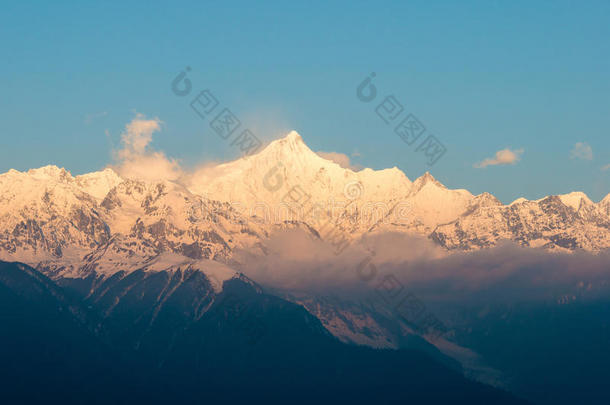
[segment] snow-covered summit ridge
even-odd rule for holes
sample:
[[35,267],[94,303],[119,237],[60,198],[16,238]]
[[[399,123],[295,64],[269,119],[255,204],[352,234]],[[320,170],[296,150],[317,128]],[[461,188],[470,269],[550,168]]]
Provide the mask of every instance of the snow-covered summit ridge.
[[[199,170],[178,182],[164,180],[153,182],[121,177],[111,168],[76,176],[65,169],[51,165],[23,172],[12,170],[0,175],[0,254],[4,257],[33,257],[28,263],[36,265],[36,261],[90,255],[100,261],[105,256],[97,250],[105,249],[127,257],[140,254],[144,261],[164,252],[172,252],[193,259],[230,260],[233,248],[260,245],[277,226],[284,227],[286,218],[275,215],[276,211],[287,212],[284,202],[298,193],[306,203],[322,203],[326,216],[340,225],[349,238],[357,238],[368,232],[398,231],[427,235],[449,249],[474,249],[493,245],[504,238],[529,246],[544,246],[549,248],[598,250],[610,247],[610,194],[596,204],[580,191],[531,201],[521,198],[506,206],[488,192],[476,196],[464,189],[449,189],[427,172],[412,182],[399,168],[350,170],[313,152],[295,130],[286,137],[273,141],[259,153]],[[306,217],[297,218],[304,228],[316,231],[318,225]]]
[[101,199],[105,197],[110,190],[122,182],[123,180],[115,171],[110,168],[106,168],[102,170],[81,175],[74,176],[67,170],[54,165],[49,165],[23,172],[12,169],[7,172],[0,175],[0,186],[14,189],[19,186],[24,186],[42,185],[48,187],[58,186],[63,187],[72,187],[86,193],[91,196],[97,199]]
[[231,202],[242,208],[243,213],[253,206],[260,204],[275,208],[283,202],[285,196],[292,188],[297,187],[303,190],[309,195],[312,202],[343,201],[356,198],[366,201],[389,201],[404,197],[411,187],[411,182],[403,172],[396,168],[381,170],[364,169],[358,172],[345,168],[330,160],[325,159],[310,149],[296,131],[292,131],[286,137],[273,141],[259,153],[199,171],[193,175],[188,188],[196,194],[209,196],[210,198]]

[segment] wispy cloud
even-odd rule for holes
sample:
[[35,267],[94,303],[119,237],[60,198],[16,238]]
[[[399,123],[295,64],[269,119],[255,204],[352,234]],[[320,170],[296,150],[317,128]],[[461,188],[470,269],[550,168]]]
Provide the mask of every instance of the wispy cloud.
[[85,124],[90,124],[95,120],[106,116],[109,114],[105,111],[101,112],[93,113],[90,113],[86,114],[84,120]]
[[126,125],[125,129],[121,135],[121,149],[114,152],[116,163],[114,167],[117,172],[121,175],[128,178],[135,178],[154,181],[159,180],[175,180],[180,178],[183,173],[178,161],[167,157],[163,152],[150,149],[153,133],[161,130],[162,121],[157,118],[148,119],[142,114],[136,114],[133,120]]
[[593,152],[591,146],[584,142],[577,142],[572,149],[570,153],[570,158],[572,159],[593,160]]
[[152,140],[152,134],[157,131],[160,131],[161,127],[160,128],[161,121],[157,118],[147,120],[143,114],[136,114],[136,117],[126,125],[125,130],[121,135],[121,140],[124,148],[119,151],[119,155],[127,157],[134,155],[139,155],[145,153],[147,147]]
[[520,160],[520,158],[524,151],[524,149],[513,150],[506,148],[496,152],[494,157],[485,159],[481,162],[472,165],[476,168],[484,168],[488,166],[497,165],[503,165],[514,164]]
[[601,170],[604,171],[610,170],[610,164],[608,164],[606,165],[601,167]]
[[[341,167],[350,169],[354,171],[359,171],[364,167],[357,164],[352,164],[350,157],[345,154],[336,152],[332,152],[318,151],[317,154],[321,157],[328,160],[332,161],[336,163]],[[360,156],[359,154],[356,156]]]

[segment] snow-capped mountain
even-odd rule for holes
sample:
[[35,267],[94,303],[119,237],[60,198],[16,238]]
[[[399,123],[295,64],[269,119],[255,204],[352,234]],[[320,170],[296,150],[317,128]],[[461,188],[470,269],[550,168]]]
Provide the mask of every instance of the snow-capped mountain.
[[505,205],[494,202],[473,205],[468,211],[449,223],[439,224],[430,236],[441,245],[450,249],[473,249],[493,246],[502,240],[512,240],[529,247],[541,247],[549,249],[598,251],[610,247],[610,218],[601,205],[592,203],[583,193],[572,193],[561,196],[551,196],[535,201],[521,200]]
[[376,171],[367,168],[358,172],[340,167],[337,163],[324,159],[307,147],[300,135],[293,130],[285,138],[274,141],[259,153],[195,173],[189,188],[192,192],[202,195],[208,195],[215,199],[232,202],[243,207],[249,207],[253,201],[257,203],[263,202],[274,208],[282,201],[288,191],[294,187],[302,188],[311,198],[313,202],[343,201],[358,198],[368,201],[388,201],[404,197],[412,183],[398,168]]
[[51,166],[22,173],[13,170],[0,176],[0,259],[23,262],[42,269],[53,277],[85,277],[92,273],[110,275],[116,272],[150,268],[150,264],[163,255],[173,254],[172,263],[192,267],[196,261],[206,259],[227,262],[234,247],[246,248],[259,242],[267,234],[254,223],[247,223],[226,203],[207,200],[191,193],[182,186],[170,182],[148,183],[131,179],[123,180],[110,169],[73,178],[66,170]]
[[413,231],[429,235],[437,224],[451,221],[464,211],[473,196],[466,190],[449,190],[428,173],[412,182],[399,168],[379,170],[366,169],[355,171],[341,167],[337,163],[324,159],[307,147],[300,135],[293,131],[284,138],[273,142],[260,153],[197,172],[192,176],[189,187],[192,192],[230,203],[237,210],[248,216],[255,216],[262,221],[275,223],[287,220],[297,220],[313,224],[321,218],[331,220],[353,235],[360,235],[373,229],[384,230],[393,229]]
[[66,170],[50,166],[22,173],[12,170],[0,176],[0,244],[3,258],[17,260],[27,263],[35,263],[55,257],[71,256],[72,260],[79,260],[85,252],[108,241],[111,237],[111,233],[105,221],[101,218],[96,198],[82,190],[75,179]]
[[49,273],[81,277],[90,273],[111,274],[118,270],[140,269],[160,254],[169,253],[180,255],[186,264],[194,260],[208,259],[230,263],[235,249],[264,249],[265,241],[275,229],[297,226],[324,239],[324,233],[320,232],[324,220],[331,220],[347,239],[355,239],[369,232],[398,231],[425,235],[448,249],[475,249],[493,246],[503,240],[512,240],[526,246],[568,250],[581,249],[595,251],[610,247],[610,194],[596,205],[581,191],[534,201],[520,199],[505,206],[488,192],[475,196],[466,190],[450,190],[428,173],[412,182],[398,169],[353,171],[323,158],[307,147],[300,135],[293,131],[284,138],[274,141],[259,153],[199,171],[181,183],[169,181],[149,182],[121,177],[110,168],[74,177],[64,169],[48,166],[23,172],[12,170],[0,176],[0,259],[15,260],[46,269]]
[[300,135],[293,131],[284,138],[273,142],[260,153],[200,171],[191,178],[189,188],[192,192],[230,203],[240,213],[264,223],[278,223],[287,219],[305,222],[317,231],[326,220],[332,221],[346,236],[357,238],[368,232],[400,231],[426,235],[446,248],[470,250],[493,246],[501,240],[511,240],[526,246],[542,246],[548,249],[570,250],[579,249],[596,251],[610,247],[610,195],[596,205],[581,191],[534,201],[520,199],[507,206],[487,192],[476,196],[464,189],[450,190],[428,173],[412,182],[398,169],[352,171],[321,157],[307,147]]
[[471,193],[464,189],[452,190],[448,189],[433,177],[430,173],[426,173],[414,181],[406,198],[402,201],[400,206],[407,212],[406,219],[402,218],[404,227],[409,231],[425,234],[429,234],[437,225],[451,221],[466,211],[470,204],[475,198]]
[[[22,172],[12,170],[0,175],[0,260],[24,262],[61,284],[80,291],[107,314],[118,312],[136,302],[146,302],[148,327],[154,323],[159,311],[175,300],[181,300],[179,292],[188,291],[189,319],[195,319],[209,309],[223,289],[225,282],[236,279],[251,285],[256,283],[234,269],[245,268],[237,251],[246,251],[265,258],[273,232],[286,228],[299,228],[314,237],[330,241],[323,229],[330,221],[347,241],[355,241],[370,233],[397,232],[424,235],[448,250],[470,250],[491,247],[506,239],[526,246],[550,249],[599,251],[610,247],[610,194],[596,204],[583,193],[577,192],[530,201],[521,198],[506,206],[489,193],[474,195],[464,189],[450,190],[428,173],[412,181],[398,169],[353,171],[323,158],[307,147],[300,135],[293,131],[284,138],[271,143],[258,154],[200,170],[178,181],[147,181],[119,176],[112,168],[77,176],[53,165]],[[430,328],[398,317],[387,309],[340,301],[305,293],[299,296],[286,291],[277,294],[304,307],[341,341],[383,348],[417,347],[437,354],[428,335]],[[443,338],[439,342],[453,347],[450,341]]]
[[308,148],[298,133],[292,131],[285,138],[274,141],[258,154],[196,172],[189,181],[189,189],[194,193],[230,203],[232,207],[246,216],[268,224],[275,224],[287,221],[304,222],[318,229],[314,224],[331,220],[339,223],[351,234],[362,234],[383,217],[391,213],[396,205],[406,197],[411,187],[411,181],[397,168],[378,170],[364,169],[357,172],[341,167],[336,163],[323,158]]

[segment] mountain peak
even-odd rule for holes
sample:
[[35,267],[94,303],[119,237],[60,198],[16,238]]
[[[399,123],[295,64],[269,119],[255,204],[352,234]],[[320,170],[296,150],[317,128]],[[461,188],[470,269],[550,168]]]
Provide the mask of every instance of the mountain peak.
[[291,130],[286,136],[284,139],[291,142],[303,142],[301,135],[296,131],[295,130]]
[[523,197],[520,197],[516,199],[509,204],[507,205],[511,206],[523,203],[528,201],[527,199]]
[[501,201],[496,198],[495,196],[490,193],[486,192],[484,192],[474,197],[476,198],[473,199],[481,206],[501,206],[503,205]]
[[296,131],[292,130],[283,138],[278,139],[272,142],[270,145],[280,145],[284,147],[287,146],[306,146],[300,134]]
[[103,199],[110,190],[122,182],[123,180],[115,171],[110,168],[106,168],[101,171],[83,174],[75,177],[75,179],[80,188],[84,191],[98,199]]
[[593,204],[593,203],[584,192],[576,191],[567,194],[559,195],[558,196],[562,203],[573,208],[574,210],[578,211],[582,203],[589,204]]
[[427,171],[420,177],[426,179],[430,179],[434,180],[434,178],[429,171]]
[[34,178],[42,180],[46,180],[53,179],[63,181],[72,179],[71,173],[64,168],[60,168],[54,165],[49,165],[34,169],[30,169],[26,173]]
[[74,179],[91,179],[106,178],[121,179],[119,175],[111,168],[107,167],[102,170],[93,172],[86,173],[81,175],[77,175]]
[[297,158],[309,160],[312,159],[319,160],[319,156],[306,145],[299,133],[293,130],[286,135],[285,137],[272,141],[267,147],[257,154],[265,159],[270,159],[276,161],[280,161],[291,160]]
[[421,190],[425,185],[432,184],[439,188],[446,189],[446,187],[432,176],[427,170],[423,175],[416,179],[413,183],[412,189],[411,193],[415,193]]

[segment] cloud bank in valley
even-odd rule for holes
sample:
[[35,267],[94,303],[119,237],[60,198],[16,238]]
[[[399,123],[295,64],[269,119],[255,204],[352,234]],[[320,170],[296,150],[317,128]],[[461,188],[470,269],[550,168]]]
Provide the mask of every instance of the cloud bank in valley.
[[[524,247],[508,242],[493,248],[470,252],[447,252],[425,237],[398,233],[382,233],[371,235],[351,245],[340,255],[335,255],[332,247],[322,241],[313,239],[300,230],[280,231],[271,237],[266,256],[242,252],[238,256],[243,264],[241,271],[264,285],[275,288],[301,290],[323,294],[360,294],[379,287],[379,283],[387,276],[395,277],[406,288],[410,289],[427,302],[477,302],[482,303],[554,300],[566,294],[589,298],[604,296],[610,297],[610,251],[594,254],[582,252],[570,253],[549,252],[544,250]],[[370,266],[363,272],[361,264],[369,262],[373,265],[374,271]]]

